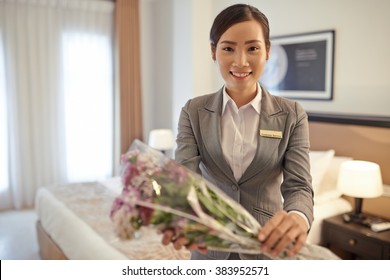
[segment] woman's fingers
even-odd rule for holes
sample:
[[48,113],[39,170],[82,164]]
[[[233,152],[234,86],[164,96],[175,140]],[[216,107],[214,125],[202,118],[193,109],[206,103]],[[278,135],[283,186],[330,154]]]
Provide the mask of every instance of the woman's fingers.
[[193,243],[188,243],[188,241],[185,237],[181,236],[177,237],[176,238],[174,230],[166,230],[163,232],[162,243],[164,245],[169,245],[171,242],[176,250],[180,250],[181,248],[185,246],[188,250],[196,250],[204,254],[208,251],[207,247],[198,245]]
[[177,238],[174,242],[173,240],[173,245],[176,250],[180,250],[187,242],[186,238],[182,237]]
[[299,252],[306,240],[307,236],[307,230],[305,222],[299,215],[290,213],[291,215],[284,211],[280,211],[266,223],[259,234],[258,238],[262,242],[261,249],[266,253],[268,253],[275,257],[287,249],[288,256],[292,256]]
[[269,253],[273,250],[276,244],[281,238],[285,231],[287,226],[285,224],[283,229],[283,220],[287,214],[288,213],[284,211],[280,211],[275,214],[263,227],[260,232],[258,236],[259,240],[262,242],[261,249],[263,251]]
[[305,234],[301,234],[298,238],[288,250],[288,252],[287,250],[289,256],[293,256],[297,254],[304,245],[306,241],[307,237],[307,235]]
[[162,243],[163,245],[167,245],[172,242],[172,240],[174,236],[174,231],[172,230],[165,230],[163,234]]
[[264,225],[259,234],[259,239],[260,241],[264,241],[269,237],[275,228],[277,228],[279,225],[283,220],[287,214],[287,212],[283,211],[279,211]]

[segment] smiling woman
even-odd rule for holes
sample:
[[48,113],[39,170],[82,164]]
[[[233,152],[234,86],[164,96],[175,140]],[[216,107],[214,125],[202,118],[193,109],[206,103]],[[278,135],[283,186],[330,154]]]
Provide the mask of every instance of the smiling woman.
[[[206,179],[220,188],[249,211],[263,227],[258,236],[263,254],[250,255],[216,251],[209,251],[204,255],[204,248],[195,247],[182,238],[174,238],[175,248],[180,248],[184,245],[192,249],[192,259],[265,259],[278,256],[286,248],[290,256],[296,255],[306,241],[308,230],[313,220],[313,194],[310,175],[308,122],[306,113],[298,103],[272,95],[258,83],[270,51],[268,18],[259,10],[251,5],[237,4],[226,8],[217,15],[211,28],[210,35],[212,58],[219,67],[220,73],[224,81],[224,86],[217,92],[191,99],[182,108],[178,128],[176,160],[192,170],[199,173]],[[180,234],[167,231],[163,242],[171,241],[173,236]]]

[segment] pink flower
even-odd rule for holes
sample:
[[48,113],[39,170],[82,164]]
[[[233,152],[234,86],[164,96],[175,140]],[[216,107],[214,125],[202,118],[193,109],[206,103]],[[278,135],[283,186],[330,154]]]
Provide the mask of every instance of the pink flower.
[[117,234],[120,238],[131,239],[136,231],[142,226],[154,225],[156,229],[163,231],[169,228],[184,235],[189,241],[216,249],[237,249],[253,250],[253,248],[260,248],[257,237],[260,226],[246,211],[242,206],[234,202],[217,188],[202,181],[201,177],[142,143],[136,140],[129,151],[121,157],[122,169],[122,179],[123,189],[121,194],[114,200],[110,214]]
[[168,170],[169,172],[169,177],[173,180],[179,184],[183,184],[188,178],[189,175],[187,170],[181,166],[178,165],[172,161],[169,161],[165,167],[164,166],[164,170]]

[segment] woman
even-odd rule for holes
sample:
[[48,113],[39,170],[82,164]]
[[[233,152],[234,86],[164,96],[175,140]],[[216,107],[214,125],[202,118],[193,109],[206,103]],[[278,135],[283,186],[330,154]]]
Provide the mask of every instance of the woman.
[[[178,162],[199,173],[244,206],[260,223],[263,227],[257,238],[262,242],[261,250],[272,256],[277,256],[286,249],[290,256],[296,255],[306,241],[308,231],[313,220],[313,194],[311,183],[309,160],[309,139],[307,115],[298,103],[272,95],[258,83],[270,53],[269,25],[266,16],[253,6],[241,4],[237,4],[224,9],[215,19],[210,34],[212,58],[218,66],[225,83],[222,89],[215,93],[198,97],[188,101],[182,109],[178,126],[177,147],[175,157]],[[163,244],[173,242],[176,249],[186,246],[190,249],[199,249],[192,251],[192,259],[264,259],[266,255],[249,255],[209,251],[205,248],[198,248],[192,244],[187,244],[184,238],[173,239],[174,233],[170,231],[164,233]]]

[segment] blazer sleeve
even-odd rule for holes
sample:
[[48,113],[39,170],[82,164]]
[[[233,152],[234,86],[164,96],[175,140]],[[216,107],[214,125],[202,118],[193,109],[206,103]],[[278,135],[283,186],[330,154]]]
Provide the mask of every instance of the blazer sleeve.
[[189,111],[191,100],[189,100],[182,109],[180,115],[178,125],[178,132],[176,141],[177,143],[177,148],[175,151],[175,160],[179,163],[183,165],[196,173],[201,174],[199,166],[200,162],[200,155],[199,151],[198,146],[194,132],[193,125],[199,125],[198,122],[194,121],[194,118],[191,118]]
[[308,118],[306,113],[299,103],[294,102],[294,110],[291,115],[293,119],[289,122],[292,126],[290,130],[289,140],[283,162],[283,182],[281,188],[282,194],[284,198],[284,208],[287,212],[292,211],[298,211],[304,214],[307,218],[310,225],[312,224],[314,218],[313,215],[313,199],[314,193],[312,188],[310,170],[309,150],[310,146],[309,139],[309,131]]

